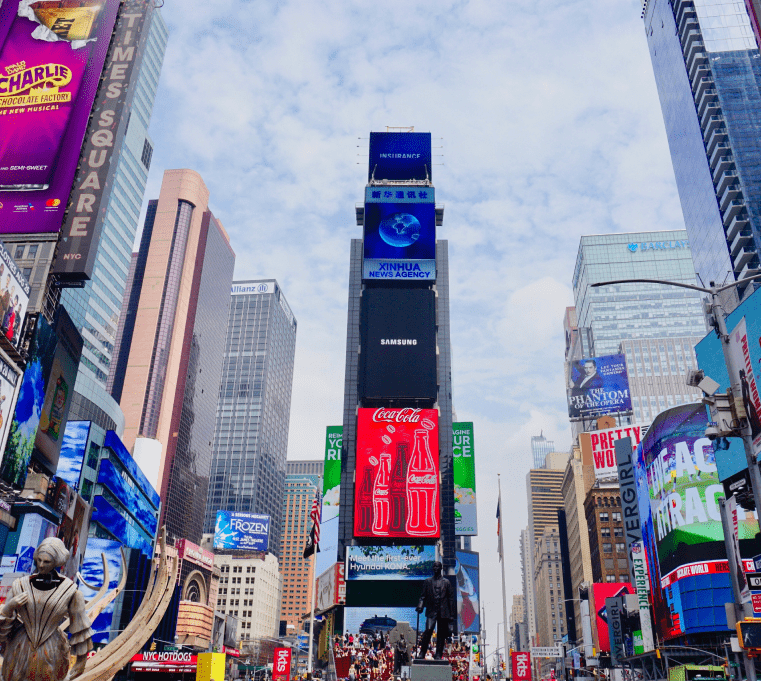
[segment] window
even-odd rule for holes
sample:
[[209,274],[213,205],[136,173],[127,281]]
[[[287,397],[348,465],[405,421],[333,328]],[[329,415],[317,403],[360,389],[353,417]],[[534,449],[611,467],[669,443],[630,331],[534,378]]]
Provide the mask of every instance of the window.
[[17,246],[15,251],[14,258],[17,259],[22,259],[24,256],[24,252],[25,246],[21,245]]
[[611,535],[611,531],[609,527],[602,527],[600,531],[602,537],[607,537],[608,539]]
[[623,542],[616,542],[616,551],[619,552],[625,552],[625,543]]
[[606,582],[615,582],[616,580],[616,576],[612,574],[608,574],[607,576],[606,574]]
[[612,553],[612,544],[610,543],[604,543],[602,544],[603,552],[606,553]]
[[153,149],[150,143],[145,138],[143,148],[141,156],[141,160],[146,169],[149,169],[151,161]]
[[621,512],[613,512],[612,515],[612,520],[615,522],[621,522],[622,518],[622,516]]
[[621,527],[615,527],[614,530],[614,536],[617,537],[623,537],[623,528]]
[[38,250],[38,246],[37,244],[29,245],[29,249],[27,257],[29,259],[31,259],[35,258]]
[[609,516],[608,512],[602,512],[599,514],[599,518],[600,522],[608,522],[609,520]]

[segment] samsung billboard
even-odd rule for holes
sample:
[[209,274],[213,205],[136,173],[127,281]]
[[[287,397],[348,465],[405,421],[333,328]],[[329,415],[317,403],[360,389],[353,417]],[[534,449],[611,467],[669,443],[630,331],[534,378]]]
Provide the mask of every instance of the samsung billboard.
[[268,547],[268,540],[270,524],[270,516],[241,512],[219,510],[217,513],[213,546],[215,550],[235,550],[266,551]]
[[361,342],[359,388],[361,399],[418,399],[435,400],[437,394],[435,316],[435,292],[430,289],[382,289],[377,288],[363,290],[361,306]]
[[398,181],[415,180],[432,180],[432,150],[431,133],[401,132],[370,132],[368,182],[384,180]]

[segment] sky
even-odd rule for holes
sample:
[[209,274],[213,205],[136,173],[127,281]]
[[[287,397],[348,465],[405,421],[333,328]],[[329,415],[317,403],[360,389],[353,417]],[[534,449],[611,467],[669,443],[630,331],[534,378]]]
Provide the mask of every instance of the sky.
[[[237,256],[235,279],[277,278],[298,322],[288,455],[292,460],[323,457],[326,426],[342,423],[350,239],[362,237],[355,219],[355,204],[364,200],[369,132],[403,125],[433,134],[435,196],[446,212],[437,238],[449,240],[453,400],[459,420],[474,421],[480,532],[473,545],[481,554],[482,584],[499,584],[500,568],[496,551],[497,475],[502,485],[508,617],[513,594],[521,593],[519,532],[527,523],[525,478],[530,466],[530,437],[541,432],[563,452],[571,448],[563,379],[563,312],[573,301],[571,281],[580,235],[684,228],[642,22],[640,0],[389,1],[372,3],[349,0],[255,2],[240,0],[167,0],[162,12],[171,32],[150,131],[155,145],[146,199],[158,197],[163,169],[192,168],[202,175],[210,191],[210,207],[225,226]],[[483,595],[488,644],[494,644],[502,612],[501,590],[495,587]]]

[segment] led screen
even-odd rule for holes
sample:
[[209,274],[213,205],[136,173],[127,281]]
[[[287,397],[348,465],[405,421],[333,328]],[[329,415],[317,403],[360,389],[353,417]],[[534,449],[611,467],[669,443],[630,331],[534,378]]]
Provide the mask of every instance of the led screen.
[[570,419],[588,419],[616,413],[631,412],[632,406],[625,358],[624,354],[618,354],[576,360],[567,364],[567,385],[568,411]]
[[477,516],[473,426],[473,422],[455,422],[453,426],[454,491],[455,497],[455,531],[456,535],[468,536],[477,535]]
[[480,609],[479,605],[480,593],[479,560],[479,554],[463,551],[456,551],[455,579],[456,583],[456,595],[458,618],[458,632],[463,633],[480,633]]
[[213,545],[215,549],[228,550],[243,550],[266,551],[268,547],[268,540],[270,524],[270,516],[249,513],[219,510],[216,516],[215,532]]
[[368,182],[375,180],[394,180],[398,181],[411,180],[432,180],[432,152],[431,133],[401,132],[370,132]]
[[374,288],[363,291],[361,307],[361,340],[359,389],[362,399],[420,399],[435,400],[437,394],[435,316],[435,291],[428,289],[399,289]]
[[633,594],[636,592],[630,583],[593,583],[593,595],[595,614],[591,615],[595,620],[599,651],[610,652],[610,644],[608,626],[608,618],[606,606],[606,599],[628,594]]
[[69,421],[66,425],[56,475],[73,488],[78,489],[83,464],[91,426],[91,421]]
[[0,242],[0,331],[15,347],[19,346],[21,332],[26,314],[30,292],[30,286],[28,281],[16,264],[7,249]]
[[384,607],[345,607],[344,612],[344,633],[351,633],[355,635],[359,633],[372,634],[380,633],[386,635],[400,622],[408,622],[414,631],[419,617],[414,607]]
[[378,409],[360,408],[358,412],[354,522],[354,536],[359,537],[376,537],[437,538],[440,532],[439,493],[438,411],[433,409]]
[[320,550],[316,555],[316,569],[318,574],[322,574],[336,562],[337,558],[339,514],[342,438],[343,426],[327,426],[326,431],[322,504],[321,513],[320,540]]
[[153,537],[156,533],[158,521],[156,513],[157,509],[151,506],[135,486],[128,484],[117,467],[108,459],[102,458],[99,466],[97,482],[107,488],[122,505],[132,513],[134,517],[146,532]]
[[410,545],[408,546],[346,546],[346,577],[347,581],[362,580],[424,580],[432,575],[435,558],[435,546]]
[[57,232],[61,227],[87,126],[120,3],[116,0],[52,4],[25,0],[5,0],[0,15],[0,233],[26,233]]

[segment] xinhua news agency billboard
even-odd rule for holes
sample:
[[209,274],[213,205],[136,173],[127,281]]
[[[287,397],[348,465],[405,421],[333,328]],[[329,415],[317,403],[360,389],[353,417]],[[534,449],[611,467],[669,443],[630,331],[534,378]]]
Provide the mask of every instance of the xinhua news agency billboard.
[[358,412],[354,522],[354,537],[375,537],[438,538],[440,533],[439,486],[438,411],[434,409],[390,408],[360,408]]
[[237,550],[266,551],[268,547],[268,542],[270,523],[270,516],[250,513],[219,510],[217,513],[213,546],[215,550]]
[[432,148],[431,133],[401,132],[370,132],[368,182],[386,180],[395,181],[418,180],[432,180]]
[[454,475],[455,513],[455,534],[461,536],[472,536],[477,535],[477,514],[473,422],[455,422],[453,426],[453,453]]
[[5,0],[0,11],[0,233],[29,233],[58,232],[61,228],[91,111],[106,57],[120,2],[116,0],[86,0],[76,3]]
[[382,400],[415,399],[435,401],[437,393],[436,357],[435,292],[430,289],[408,289],[368,288],[362,293],[361,310],[361,344],[359,375],[359,391],[362,399]]
[[625,356],[620,354],[574,360],[567,365],[567,392],[569,417],[573,420],[592,419],[605,415],[611,415],[619,413],[631,412],[632,406]]
[[417,281],[435,281],[436,237],[434,187],[366,187],[364,222],[364,246],[363,279],[370,280]]
[[[670,639],[685,634],[727,631],[724,603],[732,600],[730,581],[718,501],[725,495],[718,477],[714,447],[705,435],[708,419],[704,406],[698,403],[671,408],[658,415],[635,452],[634,463],[643,540],[653,601],[653,611],[657,631],[662,639]],[[749,516],[740,522],[740,538],[752,538],[758,524]]]

